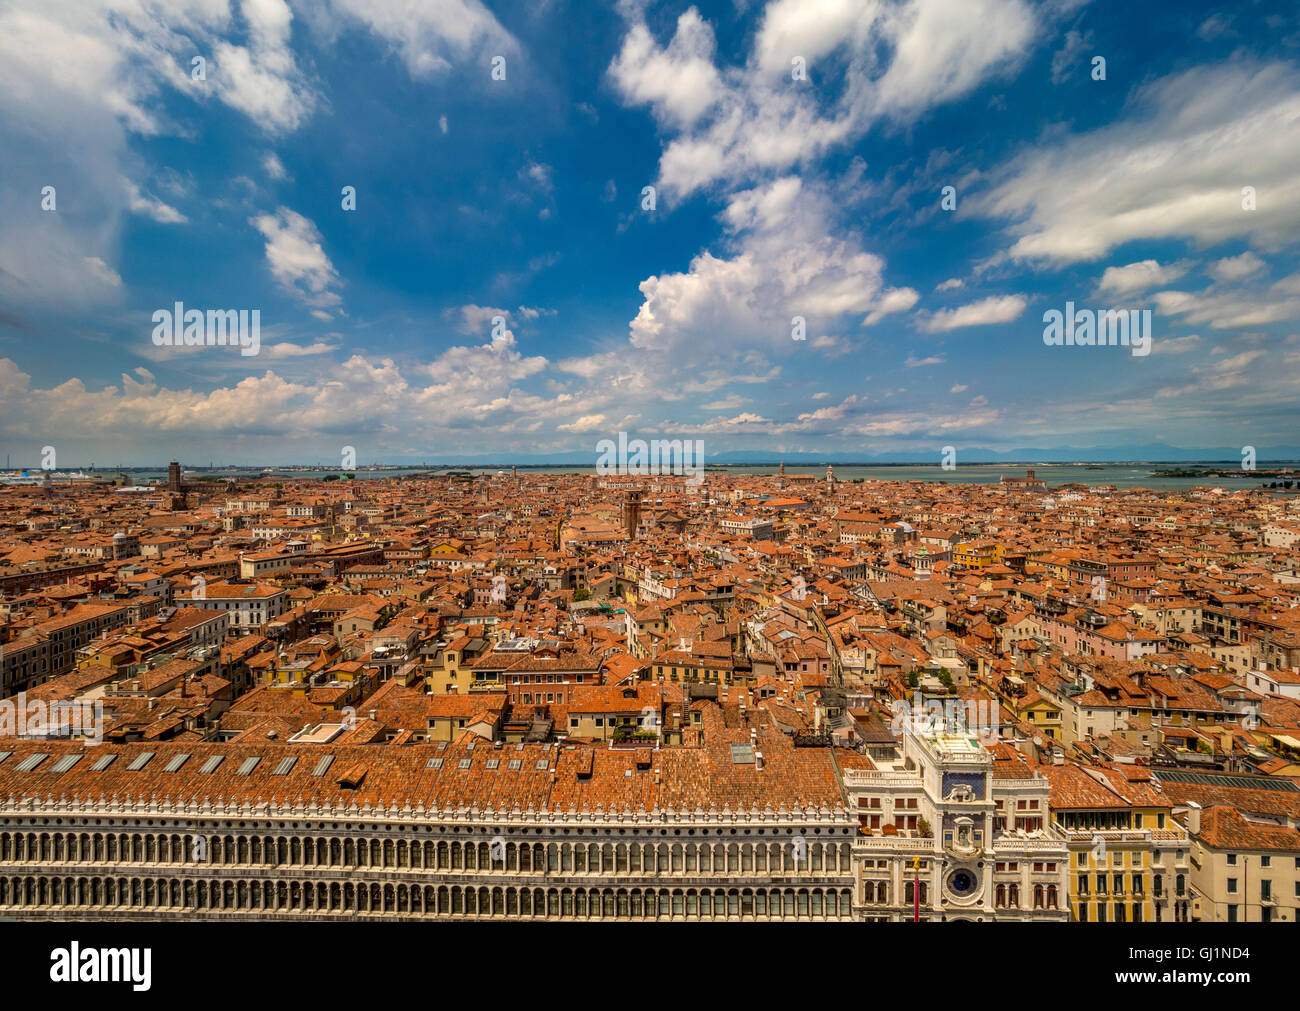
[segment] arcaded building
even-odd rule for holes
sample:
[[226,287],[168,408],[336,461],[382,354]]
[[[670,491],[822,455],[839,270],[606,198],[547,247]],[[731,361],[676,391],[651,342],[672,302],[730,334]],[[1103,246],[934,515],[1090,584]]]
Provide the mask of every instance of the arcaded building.
[[763,731],[753,743],[693,749],[612,748],[607,745],[502,745],[470,740],[395,747],[177,744],[86,745],[64,742],[12,742],[0,753],[0,915],[37,919],[383,919],[850,920],[853,915],[852,843],[856,828],[843,804],[830,749],[797,747],[777,731]]

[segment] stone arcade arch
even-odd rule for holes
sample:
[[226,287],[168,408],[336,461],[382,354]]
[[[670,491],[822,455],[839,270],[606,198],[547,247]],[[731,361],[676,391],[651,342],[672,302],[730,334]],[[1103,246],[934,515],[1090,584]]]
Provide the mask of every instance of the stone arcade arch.
[[[626,830],[547,825],[516,827],[494,859],[493,843],[502,829],[427,823],[316,824],[284,819],[160,826],[146,819],[111,818],[63,827],[0,822],[0,910],[35,916],[65,910],[87,915],[362,918],[683,919],[687,920],[850,919],[853,911],[850,828],[838,839],[814,838],[821,829],[798,830],[807,843],[805,854],[796,862],[789,840],[796,830],[737,836],[738,830],[653,829],[628,839]],[[864,902],[887,902],[886,883],[863,882]],[[206,849],[192,846],[201,837]]]

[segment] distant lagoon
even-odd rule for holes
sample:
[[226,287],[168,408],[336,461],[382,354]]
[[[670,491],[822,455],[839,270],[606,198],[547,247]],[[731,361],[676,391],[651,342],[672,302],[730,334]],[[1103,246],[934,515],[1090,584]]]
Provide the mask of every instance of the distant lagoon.
[[[1262,488],[1279,478],[1268,472],[1291,468],[1300,482],[1300,461],[1260,461],[1259,470],[1265,473],[1239,471],[1241,476],[1186,476],[1187,471],[1204,470],[1234,473],[1234,461],[1088,463],[986,463],[959,465],[952,471],[942,470],[937,461],[932,464],[833,464],[836,481],[920,481],[964,484],[996,484],[1003,478],[1023,478],[1029,468],[1052,488],[1066,483],[1160,490],[1187,490],[1197,487]],[[261,477],[284,480],[315,478],[342,473],[337,469],[324,467],[309,469],[286,469],[236,468],[186,469],[187,479],[216,478],[248,479]],[[478,475],[511,472],[509,464],[493,466],[395,466],[383,469],[357,469],[355,477],[362,480],[454,472]],[[776,474],[778,464],[708,465],[709,474]],[[544,473],[561,474],[593,473],[593,466],[567,465],[518,465],[520,475]],[[786,464],[786,476],[809,475],[823,479],[827,465]],[[165,470],[124,470],[140,483],[166,479]],[[107,478],[120,472],[114,468],[100,468],[93,475]]]

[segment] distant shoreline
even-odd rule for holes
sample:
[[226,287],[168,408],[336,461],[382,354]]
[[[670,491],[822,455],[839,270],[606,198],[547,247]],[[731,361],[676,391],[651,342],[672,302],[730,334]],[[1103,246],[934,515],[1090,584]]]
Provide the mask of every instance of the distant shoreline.
[[[1117,467],[1162,467],[1152,477],[1240,477],[1295,476],[1300,474],[1300,460],[1278,460],[1258,461],[1270,465],[1251,471],[1242,471],[1238,460],[1171,461],[1167,460],[1136,460],[1092,461],[1035,459],[1029,460],[955,462],[956,470],[994,467],[1017,469],[1043,466],[1088,469],[1105,469]],[[455,464],[374,464],[354,467],[355,472],[463,471],[468,470],[595,470],[595,463],[489,463]],[[805,470],[829,466],[843,468],[900,468],[937,467],[934,459],[883,462],[830,460],[794,463],[778,460],[769,461],[705,463],[706,468],[712,470],[779,468],[783,463],[787,470]],[[294,464],[274,465],[215,465],[210,467],[186,464],[183,469],[188,473],[245,474],[343,473],[339,466]],[[165,468],[157,466],[125,466],[95,467],[74,465],[59,472],[80,471],[87,474],[106,475],[121,473],[165,473]],[[23,470],[34,476],[40,476],[40,467],[11,467],[0,475],[15,474]]]

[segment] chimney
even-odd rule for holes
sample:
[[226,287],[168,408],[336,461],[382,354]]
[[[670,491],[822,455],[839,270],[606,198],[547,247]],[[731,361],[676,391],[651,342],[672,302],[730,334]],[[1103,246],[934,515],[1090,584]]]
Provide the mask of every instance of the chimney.
[[1193,801],[1189,801],[1187,815],[1187,829],[1190,836],[1194,837],[1199,836],[1201,829],[1201,814],[1202,810],[1201,805]]
[[761,752],[756,751],[754,756],[755,758],[755,763],[756,771],[761,771],[764,767],[764,759]]

